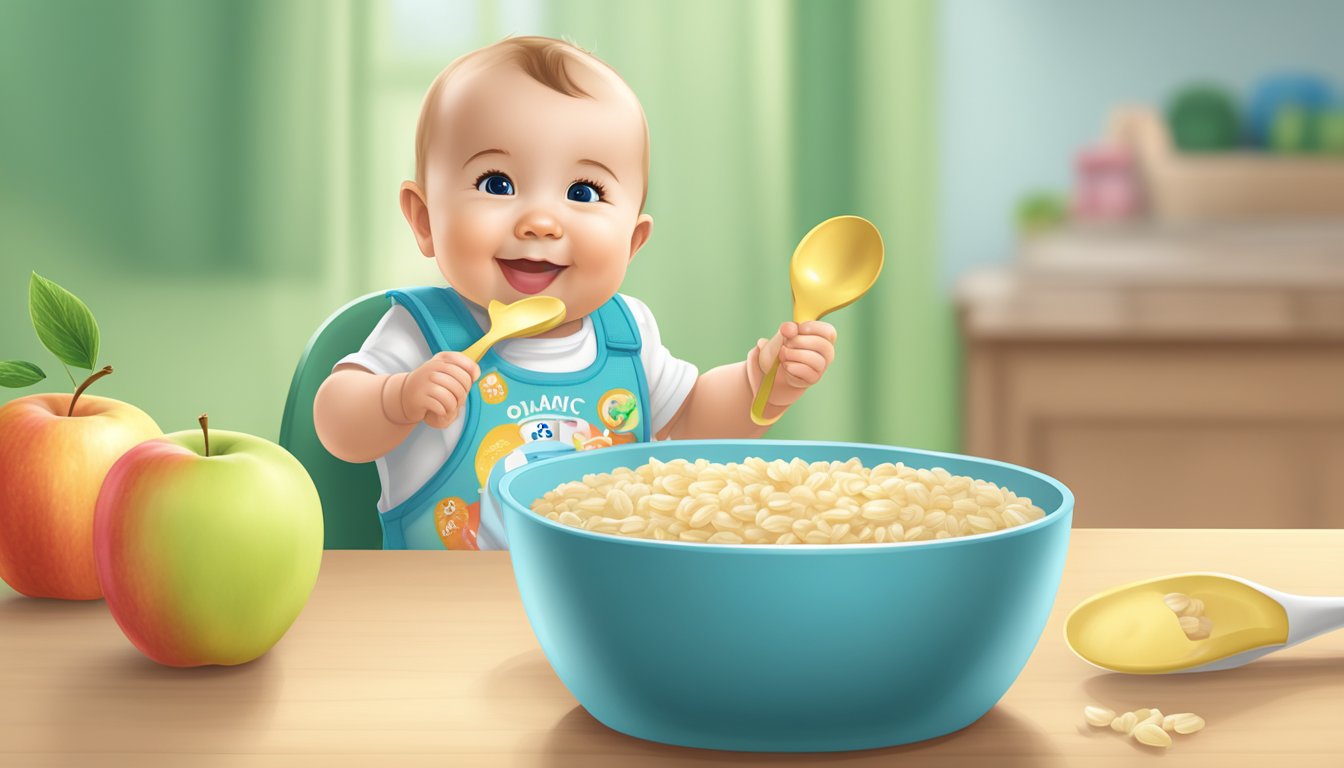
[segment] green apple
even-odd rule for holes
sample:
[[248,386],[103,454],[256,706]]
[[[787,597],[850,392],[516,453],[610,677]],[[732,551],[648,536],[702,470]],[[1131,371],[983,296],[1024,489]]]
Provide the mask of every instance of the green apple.
[[0,407],[0,545],[0,577],[17,592],[31,597],[95,600],[102,596],[95,571],[92,531],[96,501],[105,476],[114,463],[136,444],[163,435],[155,421],[139,408],[111,398],[46,392],[18,398]]
[[149,658],[169,666],[237,665],[265,654],[288,630],[307,601],[316,582],[323,550],[323,517],[318,493],[303,466],[283,448],[262,438],[236,432],[210,431],[203,415],[201,431],[178,432],[137,445],[111,467],[98,498],[94,521],[94,546],[97,574],[111,614],[131,642]]

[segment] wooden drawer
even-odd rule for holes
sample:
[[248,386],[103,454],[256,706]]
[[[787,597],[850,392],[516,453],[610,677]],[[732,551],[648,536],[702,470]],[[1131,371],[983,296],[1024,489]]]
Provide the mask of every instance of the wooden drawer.
[[1344,342],[1323,340],[1318,342],[1124,342],[972,340],[968,345],[966,451],[1025,465],[1054,475],[1071,487],[1077,496],[1076,524],[1085,527],[1344,527],[1344,498],[1331,494],[1331,478],[1344,477]]

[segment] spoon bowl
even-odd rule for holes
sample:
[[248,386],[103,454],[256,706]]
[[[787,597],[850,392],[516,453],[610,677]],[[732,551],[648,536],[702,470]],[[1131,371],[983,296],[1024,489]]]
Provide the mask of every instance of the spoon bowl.
[[500,341],[512,338],[533,336],[555,328],[565,320],[566,308],[562,300],[548,296],[531,296],[506,305],[493,299],[487,307],[491,327],[482,337],[462,352],[477,363],[489,348]]
[[[1159,674],[1214,671],[1234,668],[1344,625],[1344,598],[1304,596],[1285,593],[1235,576],[1216,573],[1189,573],[1171,575],[1120,586],[1093,596],[1078,605],[1066,619],[1065,636],[1070,649],[1083,660],[1104,670],[1137,674]],[[1168,593],[1181,593],[1202,601],[1213,628],[1206,639],[1190,639],[1181,629],[1178,616],[1162,600]]]
[[884,246],[879,232],[869,221],[857,216],[848,215],[831,218],[817,225],[801,240],[793,255],[790,268],[790,277],[794,306],[793,321],[799,323],[818,319],[854,302],[868,291],[879,276],[884,260]]
[[[816,226],[803,237],[793,253],[790,268],[790,279],[793,301],[793,322],[798,323],[816,320],[855,301],[870,289],[880,273],[884,258],[884,247],[879,231],[868,221],[858,216],[846,215],[827,219]],[[752,405],[751,416],[755,425],[766,426],[775,423],[779,417],[765,417],[764,411],[780,365],[777,359],[763,381]]]

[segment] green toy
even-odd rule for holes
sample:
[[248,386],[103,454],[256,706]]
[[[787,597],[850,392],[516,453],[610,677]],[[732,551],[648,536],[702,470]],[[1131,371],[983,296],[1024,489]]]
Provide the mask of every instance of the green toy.
[[1038,234],[1064,225],[1068,217],[1066,203],[1060,195],[1052,192],[1034,192],[1021,199],[1016,210],[1016,225],[1020,235]]
[[1214,152],[1231,150],[1239,144],[1241,131],[1237,108],[1234,99],[1225,89],[1214,85],[1193,85],[1180,90],[1168,108],[1168,118],[1171,134],[1176,147],[1183,152]]
[[1315,134],[1318,151],[1328,154],[1339,155],[1344,155],[1344,107],[1337,107],[1317,113]]
[[1275,153],[1299,153],[1308,151],[1312,148],[1313,115],[1305,109],[1296,105],[1287,105],[1278,110],[1271,121],[1268,139],[1268,147]]

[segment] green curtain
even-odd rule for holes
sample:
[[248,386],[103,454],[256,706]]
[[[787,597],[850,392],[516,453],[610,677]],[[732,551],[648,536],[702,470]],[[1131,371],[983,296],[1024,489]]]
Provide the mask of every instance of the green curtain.
[[752,345],[792,315],[787,266],[794,246],[812,226],[833,215],[854,213],[874,221],[885,238],[886,258],[883,274],[869,296],[827,318],[840,332],[836,363],[821,382],[770,431],[771,438],[867,441],[955,450],[958,442],[955,334],[948,297],[938,288],[934,209],[934,7],[931,0],[903,0],[614,3],[593,0],[552,4],[544,33],[571,39],[616,67],[640,96],[650,123],[652,164],[648,211],[655,217],[654,237],[633,263],[623,291],[644,299],[656,313],[667,346],[703,369],[742,358]]
[[738,360],[791,313],[787,261],[800,236],[825,217],[852,212],[874,220],[886,239],[887,266],[870,296],[828,318],[841,331],[837,362],[824,380],[772,430],[771,437],[871,441],[946,449],[957,446],[955,344],[948,298],[937,287],[934,233],[933,0],[566,2],[287,0],[6,1],[0,10],[0,358],[28,358],[55,375],[29,391],[69,390],[69,381],[31,333],[26,312],[27,274],[34,269],[84,297],[103,326],[101,361],[118,370],[90,391],[139,404],[168,431],[194,428],[197,414],[209,410],[212,424],[275,438],[290,375],[307,338],[329,312],[361,293],[436,276],[416,250],[395,205],[396,185],[412,173],[414,124],[421,96],[433,75],[455,56],[511,33],[568,37],[618,68],[644,102],[653,141],[649,210],[656,222],[653,240],[635,260],[623,290],[646,301],[657,314],[667,346],[703,369]]
[[209,411],[212,426],[275,438],[294,363],[315,326],[353,290],[337,212],[348,169],[348,146],[338,145],[349,89],[349,31],[337,3],[250,0],[50,0],[8,0],[0,4],[0,342],[0,358],[35,361],[49,378],[26,390],[0,390],[0,398],[74,388],[58,362],[38,343],[27,316],[27,285],[32,270],[70,289],[90,306],[101,327],[100,365],[111,364],[116,371],[88,391],[139,405],[166,431],[197,429],[196,416]]

